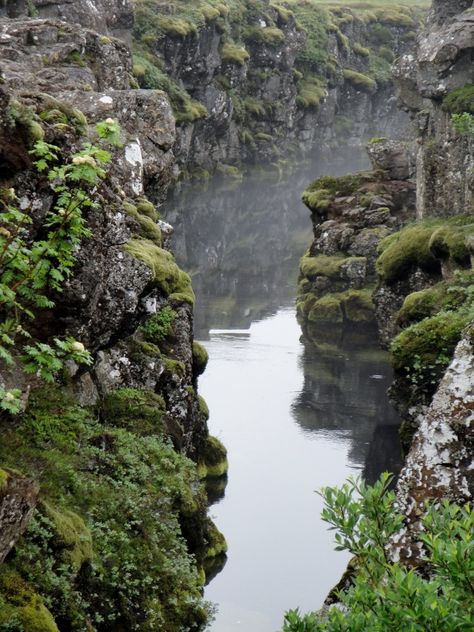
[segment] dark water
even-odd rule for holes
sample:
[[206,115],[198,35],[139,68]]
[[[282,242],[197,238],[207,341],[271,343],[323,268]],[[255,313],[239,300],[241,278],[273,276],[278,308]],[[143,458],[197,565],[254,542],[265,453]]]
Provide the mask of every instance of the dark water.
[[347,172],[347,164],[332,165],[303,165],[285,179],[261,174],[234,188],[222,183],[185,190],[169,204],[168,219],[182,218],[176,232],[185,236],[175,244],[181,264],[192,274],[197,297],[195,335],[204,341],[211,357],[207,370],[200,380],[199,388],[211,408],[210,431],[224,442],[229,452],[230,470],[224,497],[211,507],[211,514],[229,542],[228,564],[207,588],[206,597],[220,608],[212,632],[275,632],[281,628],[284,611],[292,607],[315,610],[342,574],[349,557],[333,550],[332,536],[320,519],[322,503],[315,491],[326,485],[340,485],[350,474],[360,474],[373,481],[383,469],[398,470],[400,459],[397,431],[398,420],[385,395],[392,375],[385,354],[378,350],[374,332],[341,332],[335,340],[325,336],[316,345],[304,346],[293,308],[298,260],[311,240],[309,214],[299,200],[302,189],[321,172]]

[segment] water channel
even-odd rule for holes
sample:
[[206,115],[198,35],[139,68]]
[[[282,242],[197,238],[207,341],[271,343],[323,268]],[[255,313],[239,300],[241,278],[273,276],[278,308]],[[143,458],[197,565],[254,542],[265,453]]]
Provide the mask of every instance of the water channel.
[[396,417],[385,393],[392,377],[386,355],[378,349],[374,332],[341,332],[340,339],[305,346],[295,315],[294,302],[298,261],[311,240],[309,213],[300,202],[301,190],[320,173],[338,174],[366,166],[359,154],[333,164],[303,164],[285,176],[275,172],[254,174],[241,183],[226,180],[183,189],[167,206],[166,217],[177,225],[176,234],[182,237],[174,244],[180,264],[192,274],[197,297],[194,333],[209,350],[210,362],[198,385],[211,410],[210,431],[224,442],[228,450],[230,466],[227,486],[209,512],[229,543],[228,563],[206,589],[206,598],[219,606],[212,632],[276,632],[281,629],[284,611],[298,606],[304,611],[317,609],[345,569],[349,557],[333,549],[332,535],[320,518],[322,501],[314,491],[326,485],[340,485],[349,475],[362,474],[371,482],[384,470],[395,471],[401,466]]

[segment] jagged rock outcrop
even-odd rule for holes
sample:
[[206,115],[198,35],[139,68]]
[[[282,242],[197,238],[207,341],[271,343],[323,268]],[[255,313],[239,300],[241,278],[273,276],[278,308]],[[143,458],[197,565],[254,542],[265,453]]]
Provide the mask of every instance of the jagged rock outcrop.
[[418,217],[455,215],[472,210],[474,185],[472,173],[473,161],[473,143],[472,136],[456,129],[451,122],[451,115],[473,111],[472,88],[474,77],[472,58],[474,43],[474,15],[470,10],[472,2],[462,0],[449,2],[434,2],[426,30],[420,36],[416,50],[402,57],[395,69],[395,76],[399,85],[401,105],[414,116],[417,135],[417,201]]
[[172,5],[157,0],[145,6],[138,6],[134,31],[135,75],[141,85],[164,88],[169,92],[179,121],[177,155],[185,170],[196,175],[215,170],[216,165],[239,165],[244,162],[274,161],[295,154],[307,154],[317,143],[323,151],[342,143],[359,144],[371,137],[384,135],[399,136],[408,121],[396,106],[390,72],[391,61],[411,45],[421,11],[399,7],[387,11],[381,10],[319,7],[302,1],[288,6],[264,1],[258,5],[242,0],[230,6],[213,9],[201,2]]
[[[374,306],[371,298],[376,278],[375,264],[378,254],[378,247],[381,241],[400,228],[414,214],[415,196],[415,185],[407,179],[410,171],[406,147],[401,143],[379,141],[368,149],[376,171],[358,173],[337,178],[323,177],[315,181],[303,194],[303,200],[312,213],[314,240],[307,253],[301,260],[297,305],[298,316],[306,336],[317,339],[320,328],[375,324]],[[391,179],[393,175],[401,179]]]
[[36,481],[27,479],[16,472],[8,469],[0,469],[0,564],[5,558],[21,536],[26,528],[35,508],[39,489],[39,485]]
[[398,505],[406,517],[406,527],[401,538],[391,546],[393,554],[408,563],[419,558],[420,547],[416,537],[420,527],[420,519],[424,514],[427,502],[448,498],[460,504],[472,501],[474,490],[474,432],[473,428],[474,412],[474,350],[472,342],[473,329],[471,325],[465,332],[455,351],[453,359],[442,380],[427,410],[420,416],[418,428],[397,486]]
[[0,6],[0,17],[5,16],[9,18],[15,18],[27,16],[33,17],[58,19],[67,24],[77,23],[86,28],[90,28],[102,34],[112,33],[120,37],[129,35],[134,22],[133,3],[129,0],[3,0]]

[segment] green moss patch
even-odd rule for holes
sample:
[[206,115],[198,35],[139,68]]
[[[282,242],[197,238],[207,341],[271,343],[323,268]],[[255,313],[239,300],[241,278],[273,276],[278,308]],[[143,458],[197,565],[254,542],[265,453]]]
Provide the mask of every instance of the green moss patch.
[[312,323],[318,324],[339,324],[343,323],[357,325],[369,323],[373,322],[375,317],[375,307],[372,300],[372,289],[367,288],[359,290],[350,289],[344,292],[326,294],[320,298],[313,297],[312,301],[307,300],[300,306],[299,310],[304,319]]
[[470,259],[469,250],[465,240],[474,233],[474,224],[472,216],[458,216],[447,220],[426,220],[409,225],[397,233],[391,235],[382,241],[379,247],[380,256],[377,261],[377,272],[382,279],[389,283],[405,278],[412,269],[418,267],[426,271],[435,273],[440,271],[440,263],[445,260],[450,260],[454,265],[463,266],[469,265]]
[[408,379],[411,383],[427,393],[433,393],[451,359],[455,348],[460,339],[463,330],[469,322],[469,316],[463,313],[446,311],[424,319],[402,331],[393,341],[391,347],[392,359],[395,370]]
[[154,392],[147,390],[128,388],[121,388],[108,393],[104,398],[100,409],[100,413],[104,422],[113,427],[125,428],[138,434],[161,434],[163,430],[163,416],[166,411],[166,406],[162,397]]
[[81,517],[76,513],[66,509],[58,510],[44,501],[41,506],[41,510],[50,521],[53,528],[55,545],[64,550],[62,556],[65,562],[71,564],[74,571],[79,571],[83,564],[91,560],[93,555],[92,538],[91,532]]
[[5,470],[1,469],[0,470],[0,493],[1,493],[7,488],[8,484],[9,475],[8,474]]
[[208,352],[202,344],[195,340],[193,343],[192,352],[193,350],[193,372],[197,375],[201,375],[205,370],[209,359]]
[[453,114],[456,113],[460,114],[466,112],[474,115],[474,84],[468,84],[452,91],[445,96],[443,100],[443,109],[448,112]]
[[332,279],[338,279],[342,277],[344,266],[352,262],[356,262],[365,263],[366,259],[363,257],[357,257],[335,256],[321,255],[313,256],[305,255],[300,261],[300,274],[308,279],[313,280],[320,275]]
[[347,83],[348,83],[354,88],[359,91],[363,91],[369,93],[375,92],[377,88],[377,84],[375,80],[368,76],[361,73],[348,68],[343,70],[343,76]]
[[221,50],[221,58],[223,62],[232,63],[238,65],[243,65],[249,60],[250,56],[248,52],[244,47],[230,42],[226,42],[223,46]]
[[216,437],[208,436],[203,447],[198,464],[198,472],[200,478],[215,478],[223,476],[227,473],[228,468],[227,451],[221,442]]
[[153,280],[164,293],[168,296],[178,293],[190,303],[194,303],[195,298],[191,285],[190,277],[178,267],[172,254],[151,241],[147,239],[140,239],[136,238],[128,241],[124,248],[124,250],[147,265],[153,273]]
[[34,589],[15,572],[4,565],[0,571],[0,629],[7,631],[18,632],[60,632],[51,613],[45,606],[39,595],[35,593]]
[[383,280],[390,283],[406,277],[412,269],[418,267],[426,271],[439,272],[439,262],[432,253],[429,246],[431,237],[435,229],[440,225],[436,222],[421,222],[408,226],[401,231],[389,236],[382,241],[379,246],[380,255],[377,261],[376,267],[379,275]]

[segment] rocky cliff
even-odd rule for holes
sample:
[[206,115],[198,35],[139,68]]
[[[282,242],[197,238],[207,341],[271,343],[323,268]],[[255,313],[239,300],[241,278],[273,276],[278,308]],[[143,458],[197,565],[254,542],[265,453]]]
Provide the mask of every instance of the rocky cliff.
[[206,571],[225,550],[225,541],[207,517],[207,499],[200,480],[208,476],[221,476],[226,470],[225,448],[207,431],[208,408],[197,392],[197,381],[207,362],[206,352],[193,338],[193,293],[189,276],[179,269],[167,247],[172,227],[161,220],[146,191],[162,199],[172,178],[176,137],[175,121],[165,93],[131,88],[132,55],[127,43],[115,37],[130,28],[133,18],[130,2],[102,2],[3,2],[0,23],[0,64],[2,72],[0,127],[0,318],[1,338],[0,385],[0,560],[0,625],[19,630],[178,630],[202,627],[209,616],[201,595]]
[[[394,555],[412,563],[420,559],[417,532],[427,499],[449,498],[462,503],[473,498],[472,476],[473,448],[470,430],[474,384],[472,377],[473,253],[474,224],[472,175],[474,122],[472,53],[474,45],[472,2],[433,2],[429,19],[414,51],[404,56],[394,67],[402,106],[412,114],[417,143],[374,142],[368,147],[376,172],[338,179],[322,178],[309,187],[302,198],[312,211],[315,240],[301,264],[300,294],[298,308],[304,331],[309,338],[320,321],[326,330],[329,322],[351,323],[365,320],[359,288],[372,281],[367,302],[371,296],[381,342],[390,348],[396,377],[390,393],[403,418],[402,437],[408,456],[398,484],[398,499],[407,517],[404,536],[394,547]],[[399,190],[399,180],[410,195],[401,206],[388,196],[386,209],[379,209],[388,190]],[[374,215],[386,214],[374,231],[370,224]],[[368,195],[367,187],[378,187],[376,202]],[[416,184],[416,207],[413,200]]]
[[317,2],[250,2],[238,0],[224,4],[205,2],[164,3],[159,0],[138,3],[134,34],[134,73],[140,85],[168,90],[178,119],[178,158],[188,172],[197,174],[247,162],[277,161],[291,154],[307,154],[317,143],[321,149],[331,149],[340,142],[357,144],[373,136],[398,135],[408,120],[396,107],[390,69],[391,62],[411,45],[422,14],[420,10],[403,7],[383,9],[323,7]]

